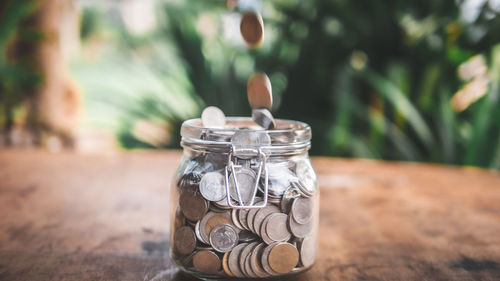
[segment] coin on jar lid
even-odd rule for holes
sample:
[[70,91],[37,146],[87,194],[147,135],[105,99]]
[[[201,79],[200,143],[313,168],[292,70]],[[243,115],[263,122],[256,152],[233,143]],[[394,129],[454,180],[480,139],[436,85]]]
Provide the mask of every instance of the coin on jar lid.
[[268,220],[265,226],[265,232],[268,237],[273,241],[285,241],[290,240],[291,234],[288,230],[287,225],[288,216],[283,213],[275,213],[268,216],[267,220]]
[[199,187],[201,195],[206,199],[210,201],[221,201],[226,197],[225,180],[224,176],[220,173],[216,172],[209,172],[204,175],[201,179]]
[[314,262],[316,254],[316,242],[315,237],[312,235],[303,239],[300,246],[300,260],[302,264],[302,266],[307,267],[311,266]]
[[229,251],[228,262],[228,266],[230,271],[237,277],[242,278],[246,276],[243,273],[240,268],[239,261],[240,254],[243,249],[249,244],[247,243],[239,243],[230,253]]
[[311,233],[313,225],[313,220],[310,220],[308,223],[304,224],[299,224],[293,219],[293,215],[291,214],[290,213],[288,221],[289,227],[291,232],[295,237],[302,238],[306,237],[309,233]]
[[238,243],[239,238],[238,237],[238,233],[236,229],[232,226],[228,224],[222,224],[214,227],[210,233],[209,238],[210,243],[215,250],[219,252],[228,252],[232,250]]
[[272,105],[272,88],[270,80],[265,73],[257,73],[252,75],[249,79],[247,83],[247,92],[248,100],[252,109],[256,109],[263,108],[271,109]]
[[280,242],[272,247],[269,254],[268,261],[270,267],[274,271],[280,274],[285,274],[291,271],[297,264],[299,259],[299,255],[298,251],[296,247],[289,243],[284,242]]
[[219,257],[214,252],[210,251],[202,250],[204,251],[199,251],[194,255],[193,260],[193,264],[196,270],[204,273],[211,274],[216,274],[219,270],[221,266],[221,262]]
[[313,213],[313,199],[310,197],[299,197],[294,200],[292,204],[291,211],[293,218],[297,223],[301,224],[305,224],[311,221]]
[[222,128],[224,127],[226,122],[224,113],[218,108],[214,106],[209,106],[204,109],[201,115],[201,119],[204,127],[211,128]]
[[262,19],[260,15],[254,12],[246,12],[241,16],[240,27],[240,31],[243,38],[246,43],[249,47],[254,48],[259,46],[263,40],[264,36],[264,24]]
[[195,249],[196,245],[196,237],[194,231],[188,226],[183,226],[176,230],[174,234],[174,246],[177,251],[181,254],[185,255],[190,253]]
[[274,118],[269,110],[265,108],[261,108],[257,109],[253,109],[252,112],[252,118],[254,122],[265,129],[272,129],[276,127],[275,123]]
[[179,199],[179,204],[182,212],[187,219],[192,221],[196,221],[200,220],[207,211],[209,207],[207,202],[200,194],[188,192],[182,192]]

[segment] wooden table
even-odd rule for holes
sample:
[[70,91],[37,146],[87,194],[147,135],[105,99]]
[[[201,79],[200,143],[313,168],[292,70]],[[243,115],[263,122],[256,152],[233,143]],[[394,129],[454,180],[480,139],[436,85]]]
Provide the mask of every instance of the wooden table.
[[[192,280],[192,278],[178,272],[171,264],[167,254],[168,236],[169,183],[181,155],[179,151],[150,152],[134,152],[104,155],[54,154],[38,151],[0,151],[0,280]],[[312,270],[291,280],[500,280],[500,175],[496,172],[436,165],[322,158],[315,158],[313,163],[318,173],[321,189],[320,245],[318,261]]]

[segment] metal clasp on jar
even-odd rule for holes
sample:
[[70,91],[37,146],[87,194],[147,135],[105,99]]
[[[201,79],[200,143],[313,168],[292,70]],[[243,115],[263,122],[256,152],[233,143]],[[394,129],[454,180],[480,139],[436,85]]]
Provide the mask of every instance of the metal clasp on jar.
[[[226,197],[228,204],[231,208],[242,209],[249,209],[262,208],[267,205],[268,193],[268,173],[266,164],[267,156],[262,150],[261,148],[236,148],[233,145],[231,150],[228,154],[228,161],[225,170],[225,179]],[[240,157],[249,161],[252,158],[257,158],[260,160],[259,164],[258,171],[248,204],[245,203],[242,197],[242,192],[240,189],[240,183],[238,183],[237,173],[235,169],[235,164],[232,159],[235,157]],[[263,172],[264,172],[264,190],[263,201],[256,205],[254,203],[258,189],[259,182]],[[233,204],[231,196],[230,183],[231,176],[234,181],[234,187],[237,197],[238,205]],[[231,175],[228,174],[230,170]]]

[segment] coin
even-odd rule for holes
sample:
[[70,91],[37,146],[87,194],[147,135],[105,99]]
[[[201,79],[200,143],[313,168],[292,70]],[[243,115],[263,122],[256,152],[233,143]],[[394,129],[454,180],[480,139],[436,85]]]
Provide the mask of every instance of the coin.
[[289,243],[281,242],[274,246],[273,246],[269,254],[268,261],[271,268],[276,272],[280,274],[285,274],[289,272],[296,266],[298,262],[299,256],[298,250],[294,246]]
[[312,230],[313,222],[313,220],[312,220],[305,224],[298,224],[293,218],[292,214],[289,214],[288,225],[289,223],[289,228],[291,232],[295,237],[302,238],[306,237]]
[[196,270],[204,273],[211,274],[216,274],[219,270],[221,266],[221,262],[219,258],[215,253],[211,251],[207,251],[203,250],[204,251],[199,251],[194,255],[193,260],[193,264]]
[[230,253],[228,252],[226,252],[223,256],[222,262],[222,266],[224,271],[227,275],[231,277],[235,277],[235,276],[230,270],[228,264],[228,258]]
[[280,212],[279,208],[273,205],[270,205],[263,208],[262,208],[256,213],[252,223],[253,223],[253,229],[256,231],[253,231],[261,236],[263,236],[259,233],[260,231],[261,225],[264,220],[269,214],[274,213],[278,213]]
[[238,185],[239,192],[241,196],[242,204],[245,205],[249,204],[254,196],[254,189],[257,176],[254,171],[249,168],[241,167],[235,170],[235,175],[230,176],[230,195],[232,199],[238,201],[238,195],[236,187],[235,178],[236,178]]
[[234,226],[241,230],[244,230],[244,228],[240,223],[238,219],[238,214],[240,210],[241,209],[232,209],[231,214],[231,220]]
[[260,264],[260,259],[263,249],[267,246],[263,243],[260,243],[260,244],[256,246],[250,255],[250,265],[252,270],[256,276],[262,278],[267,277],[271,276],[266,272],[264,270]]
[[245,271],[249,277],[254,278],[258,277],[255,273],[251,267],[251,260],[250,258],[253,252],[253,249],[256,247],[253,247],[252,251],[249,252],[244,258],[244,263]]
[[203,238],[200,233],[200,221],[198,221],[195,226],[195,234],[198,240],[206,244],[208,244],[208,242],[206,242]]
[[237,277],[241,278],[245,277],[245,276],[241,270],[239,264],[239,259],[241,251],[249,244],[247,243],[240,243],[230,252],[229,253],[228,262],[228,266],[231,272]]
[[209,106],[204,109],[201,115],[201,119],[204,127],[211,128],[223,128],[226,122],[224,113],[218,108],[214,106]]
[[259,131],[242,130],[235,132],[231,139],[231,143],[234,148],[233,153],[236,156],[243,159],[249,159],[255,157],[255,152],[248,149],[252,149],[254,150],[263,147],[271,145],[271,139],[268,133],[264,131]]
[[316,188],[317,183],[317,179],[313,169],[309,160],[308,159],[306,160],[301,160],[296,162],[295,172],[300,182],[304,188],[306,188],[307,192],[312,193],[314,193]]
[[314,203],[311,197],[307,198],[303,197],[297,197],[292,204],[291,211],[293,218],[297,223],[301,224],[305,224],[311,221],[313,213],[313,203]]
[[283,213],[276,213],[269,215],[267,223],[265,227],[265,233],[271,240],[276,241],[285,241],[290,240],[291,234],[288,230],[287,225],[288,216]]
[[269,261],[269,256],[270,252],[274,246],[275,246],[280,242],[275,242],[271,244],[264,248],[263,252],[262,250],[261,261],[262,267],[266,273],[267,273],[274,276],[279,274],[273,270],[270,266]]
[[176,230],[174,234],[174,246],[177,251],[181,254],[185,255],[190,253],[195,249],[196,245],[196,237],[194,232],[190,227],[186,226],[183,226]]
[[259,239],[260,238],[253,233],[248,230],[244,230],[239,233],[239,241],[244,242],[251,242]]
[[210,243],[215,250],[219,252],[227,252],[232,250],[238,243],[238,233],[236,229],[232,226],[228,224],[221,224],[214,227],[210,233],[209,238]]
[[252,75],[249,79],[247,83],[247,94],[250,105],[252,109],[256,109],[263,108],[271,109],[272,105],[272,88],[270,80],[265,73],[257,73]]
[[316,238],[312,235],[305,238],[304,238],[300,246],[300,259],[302,266],[306,267],[310,267],[314,262],[316,254]]
[[204,200],[204,199],[201,195],[196,193],[194,194],[190,192],[182,192],[179,199],[179,205],[184,215],[188,220],[195,221],[200,220],[207,211],[208,209],[208,202]]
[[240,31],[243,39],[250,48],[255,48],[259,46],[263,40],[264,36],[264,26],[263,21],[260,15],[256,13],[252,12],[247,12],[242,15],[240,26]]
[[299,197],[300,195],[295,186],[291,185],[289,185],[289,186],[282,196],[281,199],[280,206],[281,212],[285,213],[289,213],[291,209],[292,204],[295,198]]
[[259,234],[262,240],[268,245],[273,243],[277,241],[272,240],[267,234],[266,229],[267,224],[269,223],[270,217],[272,215],[278,213],[274,213],[272,214],[267,216],[262,223],[260,228],[259,230]]
[[[226,216],[219,215],[215,215],[207,220],[204,231],[209,236],[212,230],[217,226],[222,224],[226,224],[231,225],[231,219]],[[236,230],[237,232],[239,231],[237,230]]]
[[[229,220],[227,212],[223,213],[212,212],[208,212],[200,221],[199,228],[200,235],[202,239],[200,239],[203,243],[209,244],[209,235],[213,228],[215,226],[218,224],[227,223],[230,221]],[[213,221],[212,220],[208,226],[207,227],[208,221],[217,216],[218,218]]]
[[176,210],[174,221],[174,229],[177,229],[184,225],[186,220],[185,219],[179,206]]
[[241,251],[239,258],[239,266],[243,274],[248,277],[251,277],[251,273],[248,272],[247,269],[245,262],[246,262],[245,258],[252,252],[253,248],[254,248],[260,243],[258,242],[253,242],[249,244]]
[[256,109],[252,110],[252,118],[254,122],[265,129],[271,129],[275,128],[275,123],[274,118],[269,110],[265,108],[258,108],[260,109]]
[[201,179],[199,186],[200,192],[202,196],[206,199],[210,201],[219,201],[225,199],[226,195],[225,183],[225,179],[223,175],[217,172],[209,172],[204,175]]

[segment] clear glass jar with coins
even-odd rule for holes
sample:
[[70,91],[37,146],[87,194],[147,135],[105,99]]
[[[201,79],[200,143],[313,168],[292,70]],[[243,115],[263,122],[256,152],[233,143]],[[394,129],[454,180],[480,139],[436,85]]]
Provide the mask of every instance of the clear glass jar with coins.
[[315,173],[309,160],[308,151],[310,147],[311,131],[309,126],[303,122],[275,119],[272,129],[264,129],[254,123],[255,118],[224,118],[224,124],[216,124],[216,114],[211,114],[212,119],[206,122],[216,125],[209,127],[200,119],[194,119],[184,122],[181,131],[184,154],[172,184],[171,205],[171,240],[170,255],[175,264],[184,271],[204,279],[243,278],[265,278],[292,275],[306,271],[315,263],[319,209],[319,192]]

